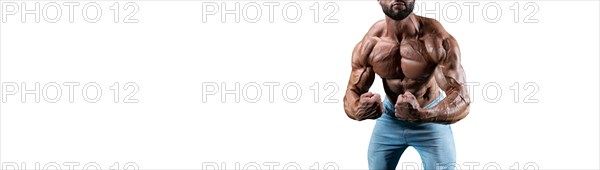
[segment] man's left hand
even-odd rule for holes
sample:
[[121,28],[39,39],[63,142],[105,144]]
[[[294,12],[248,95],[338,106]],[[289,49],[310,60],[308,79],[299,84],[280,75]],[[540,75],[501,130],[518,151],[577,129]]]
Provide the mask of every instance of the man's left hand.
[[420,106],[415,96],[411,93],[407,91],[405,93],[398,96],[397,101],[395,105],[395,117],[399,119],[400,120],[412,122],[416,122],[421,120],[422,119],[422,115],[420,111]]

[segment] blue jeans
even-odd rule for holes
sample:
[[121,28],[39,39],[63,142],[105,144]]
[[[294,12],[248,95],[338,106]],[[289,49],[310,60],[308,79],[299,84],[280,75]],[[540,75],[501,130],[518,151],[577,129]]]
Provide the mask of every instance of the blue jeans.
[[[394,116],[395,112],[394,105],[386,98],[384,102],[385,113],[381,117],[377,119],[376,124],[373,130],[368,150],[368,159],[369,169],[374,170],[391,170],[395,169],[403,152],[410,146],[414,147],[420,155],[422,162],[422,168],[426,170],[453,170],[456,161],[455,146],[452,131],[450,125],[434,123],[413,123],[399,120]],[[444,99],[445,95],[442,95],[433,102],[422,108],[430,108],[436,105]]]

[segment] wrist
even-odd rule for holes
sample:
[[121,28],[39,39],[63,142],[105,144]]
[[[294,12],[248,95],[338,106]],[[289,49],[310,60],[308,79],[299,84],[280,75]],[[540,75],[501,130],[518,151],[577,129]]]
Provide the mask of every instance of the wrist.
[[422,108],[418,108],[417,111],[418,114],[421,115],[425,115],[423,116],[428,115],[428,111],[426,109]]
[[428,121],[435,116],[432,116],[430,111],[428,109],[422,108],[420,108],[418,109],[417,110],[418,115],[420,115],[420,119],[423,121]]

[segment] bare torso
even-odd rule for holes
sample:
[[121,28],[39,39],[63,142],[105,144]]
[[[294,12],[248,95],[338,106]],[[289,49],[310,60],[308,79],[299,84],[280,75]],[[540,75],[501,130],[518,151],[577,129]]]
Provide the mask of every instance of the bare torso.
[[[468,116],[470,101],[468,91],[464,87],[466,80],[464,71],[460,63],[460,51],[457,41],[444,29],[440,23],[433,19],[418,16],[411,13],[393,20],[386,12],[386,18],[374,24],[364,37],[353,49],[351,64],[352,68],[344,100],[344,109],[348,117],[355,120],[377,119],[384,111],[381,96],[376,93],[368,92],[378,74],[382,79],[386,96],[394,106],[395,117],[400,120],[414,122],[425,122],[454,123]],[[380,1],[385,13],[389,8],[400,9],[405,2],[395,1]],[[433,106],[424,107],[436,100],[440,95],[440,89],[444,90],[445,98]]]
[[[429,25],[419,25],[419,31],[416,32],[415,36],[401,41],[389,37],[384,34],[386,31],[385,22],[381,21],[374,25],[370,32],[372,34],[367,34],[369,41],[374,43],[373,48],[367,59],[367,63],[372,67],[374,72],[381,77],[383,81],[384,89],[390,102],[395,103],[398,96],[408,91],[414,94],[421,107],[430,103],[440,95],[438,86],[435,77],[433,76],[437,66],[437,60],[439,52],[442,47],[443,34],[439,35],[437,28],[427,28]],[[414,16],[422,22],[427,22],[425,18]],[[428,32],[432,30],[436,30],[436,32]]]

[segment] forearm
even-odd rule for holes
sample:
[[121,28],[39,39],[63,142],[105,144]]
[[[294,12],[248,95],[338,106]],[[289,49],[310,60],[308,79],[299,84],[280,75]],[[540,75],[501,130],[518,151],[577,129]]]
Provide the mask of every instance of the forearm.
[[352,90],[347,90],[347,91],[344,98],[344,110],[347,116],[352,119],[357,120],[361,120],[356,116],[358,115],[357,113],[358,107],[359,97],[356,93],[351,91]]
[[355,120],[360,121],[368,119],[376,119],[380,117],[383,111],[382,103],[380,95],[375,93],[368,92],[360,94],[352,91],[353,90],[348,90],[344,100],[345,107],[345,111],[348,117]]
[[431,108],[425,109],[420,109],[421,115],[425,115],[422,119],[423,122],[430,122],[445,123],[450,124],[455,123],[465,118],[469,113],[470,100],[467,91],[459,87],[448,91],[448,96],[437,105]]

